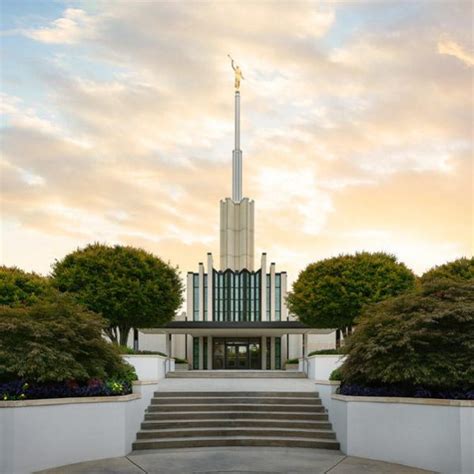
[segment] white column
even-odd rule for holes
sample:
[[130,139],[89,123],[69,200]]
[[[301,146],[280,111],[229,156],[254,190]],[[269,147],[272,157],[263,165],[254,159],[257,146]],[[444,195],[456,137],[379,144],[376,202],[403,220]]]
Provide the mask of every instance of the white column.
[[284,369],[284,365],[287,359],[287,335],[285,334],[286,335],[281,335],[281,368]]
[[273,261],[270,266],[270,310],[271,308],[270,315],[270,319],[271,321],[275,321],[275,264]]
[[172,357],[172,338],[171,340],[172,335],[170,334],[166,334],[166,353],[168,357]]
[[266,322],[267,318],[267,288],[266,284],[267,280],[266,265],[267,267],[266,260],[266,253],[262,253],[261,260],[261,289],[260,287],[261,293],[261,320]]
[[203,292],[204,284],[204,266],[202,262],[200,262],[199,265],[199,297],[199,321],[203,321],[204,319],[204,296]]
[[187,299],[186,297],[187,303],[187,317],[189,321],[193,321],[193,274],[192,272],[188,272],[187,277]]
[[233,162],[232,175],[233,180],[232,185],[232,200],[237,203],[241,201],[242,197],[242,152],[240,149],[240,94],[238,90],[235,93],[235,146],[234,146],[232,162]]
[[213,318],[213,258],[211,253],[207,253],[207,286],[208,284],[207,293],[207,320],[212,322]]

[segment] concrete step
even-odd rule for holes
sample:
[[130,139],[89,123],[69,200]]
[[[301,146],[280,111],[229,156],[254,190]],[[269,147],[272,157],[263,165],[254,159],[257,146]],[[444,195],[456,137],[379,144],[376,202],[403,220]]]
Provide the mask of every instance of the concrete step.
[[319,396],[318,392],[294,392],[274,391],[270,392],[264,391],[191,391],[187,392],[167,391],[157,391],[153,393],[155,398],[168,398],[172,397],[183,398],[208,397],[215,397],[219,398],[228,397],[266,397],[264,398],[273,397],[280,398],[284,397],[299,398],[317,397]]
[[151,404],[148,408],[148,412],[195,412],[204,411],[208,412],[223,411],[235,411],[238,407],[238,411],[250,411],[257,412],[261,411],[282,412],[303,412],[307,413],[324,412],[324,407],[321,405],[299,405],[295,404],[291,405],[281,404],[273,404],[253,403],[245,404],[241,403],[239,404],[216,404],[212,405],[206,404],[195,404],[181,405],[177,404],[161,405],[157,405]]
[[172,429],[144,430],[137,432],[137,440],[146,439],[180,438],[213,437],[233,437],[237,436],[276,437],[323,439],[335,439],[335,433],[329,430],[325,430],[284,428],[283,429],[262,427],[254,428],[227,427],[207,428],[190,428]]
[[178,410],[174,412],[147,412],[145,415],[145,421],[183,420],[194,420],[217,419],[221,420],[238,419],[251,419],[274,420],[282,420],[291,421],[295,420],[310,421],[327,421],[328,417],[327,413],[323,412],[318,413],[301,411],[302,412],[264,412],[232,410],[226,411],[221,411],[183,412]]
[[252,396],[250,397],[154,397],[150,400],[152,405],[196,405],[209,404],[213,405],[218,404],[229,404],[231,403],[236,405],[247,404],[280,405],[321,405],[321,400],[316,397],[262,397]]
[[243,371],[235,370],[190,370],[188,371],[181,371],[169,372],[166,374],[166,378],[287,378],[306,378],[304,372],[293,371],[275,370],[266,371],[262,370],[241,370]]
[[183,428],[219,428],[223,427],[246,428],[282,428],[299,429],[332,430],[332,425],[327,421],[297,421],[276,420],[254,419],[214,419],[192,420],[187,419],[181,420],[173,420],[154,421],[144,421],[141,425],[142,430],[172,429],[177,430]]
[[227,436],[225,437],[205,437],[183,438],[152,439],[148,440],[138,440],[133,443],[133,450],[159,449],[174,448],[207,447],[230,446],[252,446],[285,447],[318,448],[339,450],[339,444],[336,440],[320,438],[309,439],[305,438],[273,437],[239,436]]

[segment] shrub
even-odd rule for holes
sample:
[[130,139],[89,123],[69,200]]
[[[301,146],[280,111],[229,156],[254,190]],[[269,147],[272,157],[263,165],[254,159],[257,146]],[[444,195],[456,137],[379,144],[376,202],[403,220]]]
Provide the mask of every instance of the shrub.
[[294,359],[290,359],[286,360],[286,365],[293,364],[297,364],[299,363],[299,359],[297,358],[292,358]]
[[340,368],[335,368],[331,373],[329,377],[329,380],[334,381],[341,381],[342,379],[342,374]]
[[21,380],[40,383],[59,382],[74,380],[82,383],[94,378],[104,380],[112,377],[130,380],[132,368],[123,361],[116,347],[101,336],[106,323],[104,319],[74,302],[70,297],[58,293],[48,300],[35,303],[28,307],[14,308],[0,305],[0,381]]
[[107,396],[116,395],[124,395],[132,392],[132,384],[121,381],[111,379],[104,382],[98,379],[92,379],[87,382],[77,382],[73,381],[44,383],[26,382],[23,380],[16,380],[0,384],[0,400],[16,400],[35,399],[58,398],[81,397]]
[[317,355],[341,355],[345,353],[345,351],[343,347],[339,348],[333,349],[328,349],[313,351],[312,352],[308,354],[308,356]]
[[176,357],[174,358],[175,362],[175,363],[182,364],[188,364],[188,361],[185,359],[180,358]]
[[474,386],[474,366],[472,357],[474,352],[474,280],[455,282],[444,279],[423,284],[417,292],[392,299],[369,307],[359,321],[356,332],[352,335],[347,344],[347,357],[341,368],[342,377],[345,384],[366,387],[396,387],[400,389],[412,391],[416,387],[421,387],[425,390],[434,391],[460,390],[464,392],[471,390]]

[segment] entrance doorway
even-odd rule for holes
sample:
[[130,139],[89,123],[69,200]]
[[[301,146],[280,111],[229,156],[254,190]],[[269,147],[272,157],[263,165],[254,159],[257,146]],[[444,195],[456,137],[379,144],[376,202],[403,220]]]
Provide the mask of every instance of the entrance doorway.
[[257,370],[261,369],[261,338],[213,338],[213,369],[220,370]]

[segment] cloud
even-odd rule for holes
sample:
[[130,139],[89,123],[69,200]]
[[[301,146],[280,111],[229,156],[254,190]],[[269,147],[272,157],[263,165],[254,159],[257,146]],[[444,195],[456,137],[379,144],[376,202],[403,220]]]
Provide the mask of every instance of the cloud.
[[[433,47],[447,34],[462,39],[469,30],[463,23],[466,13],[442,3],[427,7],[426,1],[418,3],[416,13],[392,16],[380,8],[382,24],[376,26],[364,10],[336,2],[321,6],[320,2],[272,3],[232,2],[192,5],[173,2],[98,2],[94,10],[70,7],[53,23],[21,30],[49,51],[48,59],[30,61],[20,55],[6,65],[24,85],[3,96],[5,124],[2,130],[2,211],[9,222],[6,252],[21,259],[36,237],[58,258],[75,247],[96,239],[142,246],[191,271],[209,250],[218,255],[219,200],[231,193],[231,150],[233,146],[233,79],[226,53],[232,53],[241,64],[246,78],[242,87],[242,144],[244,160],[244,192],[256,202],[256,246],[278,263],[281,257],[292,280],[306,263],[344,251],[386,248],[404,257],[417,271],[470,251],[472,124],[471,71],[459,61],[449,61]],[[47,272],[44,258],[31,257],[31,268]]]
[[63,17],[54,20],[49,27],[45,27],[33,29],[27,29],[22,32],[27,36],[42,43],[53,44],[72,44],[77,43],[84,39],[89,39],[95,36],[95,27],[96,23],[93,17],[89,16],[84,10],[75,8],[69,8],[64,11]]
[[439,54],[452,56],[460,60],[466,65],[470,67],[474,66],[474,55],[466,51],[463,47],[453,40],[446,37],[444,37],[438,41],[438,50]]

